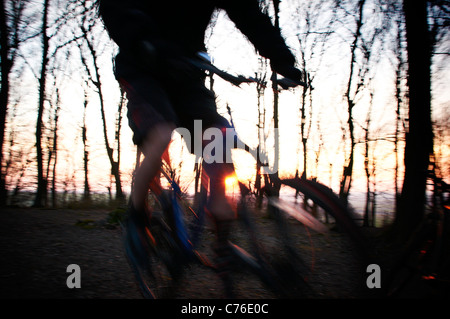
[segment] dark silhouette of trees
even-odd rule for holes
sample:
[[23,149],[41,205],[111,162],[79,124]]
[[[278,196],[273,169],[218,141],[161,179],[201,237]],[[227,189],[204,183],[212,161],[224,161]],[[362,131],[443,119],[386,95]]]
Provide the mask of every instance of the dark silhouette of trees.
[[6,180],[6,172],[3,165],[4,158],[3,157],[5,137],[6,121],[10,90],[10,81],[9,77],[17,56],[17,52],[22,39],[22,22],[23,13],[28,1],[14,1],[0,0],[0,70],[1,74],[0,95],[0,207],[5,205],[7,196]]
[[[359,65],[357,59],[358,49],[362,49],[362,34],[361,30],[363,25],[365,4],[366,4],[366,0],[359,0],[357,4],[354,19],[355,29],[353,33],[352,43],[350,45],[350,57],[349,72],[346,90],[344,95],[347,105],[348,118],[347,122],[350,142],[350,148],[348,157],[346,160],[346,164],[343,170],[339,194],[344,201],[347,201],[350,192],[352,181],[356,140],[355,133],[355,127],[353,115],[356,97],[360,92],[363,87],[364,80],[361,76],[363,66]],[[370,58],[370,48],[367,52]]]
[[[273,97],[273,110],[274,132],[274,165],[275,171],[274,175],[278,177],[279,163],[279,142],[279,94],[277,80],[277,75],[274,70],[271,79],[272,79]],[[280,30],[279,17],[279,12],[280,0],[273,0],[274,18],[274,24],[277,29]],[[278,192],[281,185],[274,185],[277,192],[276,196],[278,196]]]
[[44,175],[44,159],[42,143],[42,139],[43,119],[45,98],[47,81],[47,71],[49,60],[49,42],[50,38],[48,33],[49,21],[48,23],[49,0],[45,0],[43,4],[43,13],[41,34],[42,38],[42,48],[41,69],[39,79],[39,88],[38,111],[36,126],[36,142],[37,164],[37,190],[33,206],[37,207],[41,207],[45,205],[47,193],[47,181]]
[[83,153],[83,164],[84,178],[84,182],[83,199],[86,201],[90,201],[91,197],[89,178],[89,154],[87,134],[86,117],[87,106],[88,104],[87,94],[85,92],[84,107],[83,117],[82,130]]
[[399,201],[398,209],[395,220],[394,227],[400,230],[401,235],[408,235],[421,221],[424,215],[426,182],[430,156],[433,152],[433,136],[431,118],[431,60],[432,46],[431,35],[429,31],[427,6],[429,1],[423,0],[414,1],[403,0],[403,6],[405,21],[408,58],[409,117],[408,126],[406,136],[405,156],[404,160],[405,170],[402,192]]
[[[394,60],[395,78],[395,102],[396,108],[395,112],[396,116],[395,122],[394,145],[395,160],[394,177],[395,210],[396,212],[401,191],[399,183],[399,169],[400,165],[399,158],[399,148],[400,142],[404,140],[405,124],[403,117],[403,113],[404,105],[407,101],[404,84],[406,69],[406,58],[404,52],[403,18],[403,15],[397,15],[396,22],[397,29],[394,49],[395,61]],[[392,10],[396,10],[395,6]]]
[[[82,35],[78,45],[80,50],[80,55],[82,63],[88,76],[89,81],[94,87],[99,98],[103,135],[105,145],[107,154],[111,167],[111,174],[114,178],[115,184],[115,193],[116,199],[120,200],[124,199],[124,195],[122,187],[120,172],[120,145],[121,113],[123,100],[122,98],[119,104],[118,115],[118,122],[116,123],[115,140],[117,147],[112,144],[108,135],[107,123],[105,111],[105,99],[99,62],[99,54],[97,48],[98,43],[94,41],[94,36],[89,33],[89,29],[99,22],[95,14],[88,16],[89,8],[87,1],[84,1],[84,5],[86,9],[86,14],[83,18],[80,26]],[[113,152],[116,150],[117,157]]]

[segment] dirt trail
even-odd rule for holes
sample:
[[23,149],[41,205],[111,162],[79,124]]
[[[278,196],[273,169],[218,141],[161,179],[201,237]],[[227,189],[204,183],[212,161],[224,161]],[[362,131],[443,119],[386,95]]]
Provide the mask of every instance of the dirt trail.
[[[104,299],[119,298],[142,298],[134,281],[133,274],[129,268],[122,250],[121,235],[119,228],[107,227],[106,220],[109,211],[93,210],[67,210],[3,209],[0,213],[0,253],[2,260],[0,268],[0,298],[100,298]],[[352,264],[346,253],[346,249],[336,237],[319,240],[314,248],[315,278],[310,278],[319,291],[319,297],[330,298],[359,298],[354,289],[356,278],[352,272]],[[215,275],[207,271],[193,267],[190,271],[189,282],[182,284],[178,298],[222,298],[221,286]],[[263,287],[243,277],[238,288],[238,298],[273,298]],[[66,284],[68,276],[67,267],[72,264],[78,264],[81,270],[81,289],[69,289]],[[81,227],[78,221],[93,221]],[[305,248],[310,250],[309,243],[305,243]],[[274,240],[269,235],[267,241]],[[341,273],[347,273],[345,278]]]

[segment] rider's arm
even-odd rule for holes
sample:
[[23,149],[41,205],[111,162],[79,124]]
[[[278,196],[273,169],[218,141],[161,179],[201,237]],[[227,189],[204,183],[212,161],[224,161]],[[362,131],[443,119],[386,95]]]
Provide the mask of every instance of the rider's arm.
[[172,41],[167,41],[161,34],[160,27],[153,17],[146,13],[143,7],[145,4],[145,0],[100,0],[99,12],[104,22],[110,36],[120,48],[120,52],[125,54],[126,57],[131,57],[141,65],[145,67],[146,64],[152,65],[154,63],[148,58],[152,55],[155,60],[159,54],[166,56],[176,55],[182,50]]
[[136,46],[143,40],[148,40],[149,37],[156,36],[158,28],[152,21],[153,19],[141,10],[139,10],[139,1],[135,0],[129,0],[125,1],[121,0],[100,0],[99,12],[104,22],[110,36],[118,45],[122,51],[127,51],[132,52],[136,50]]
[[273,67],[277,72],[289,78],[300,81],[302,78],[302,73],[295,68],[295,58],[287,46],[279,31],[272,24],[269,17],[262,13],[256,0],[225,0],[220,4],[226,11],[231,20],[235,23],[236,27],[244,34],[260,53],[263,56],[270,59]]

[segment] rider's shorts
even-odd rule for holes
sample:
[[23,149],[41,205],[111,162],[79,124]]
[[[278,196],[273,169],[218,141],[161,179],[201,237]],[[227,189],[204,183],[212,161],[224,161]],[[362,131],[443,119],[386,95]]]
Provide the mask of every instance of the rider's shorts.
[[[188,129],[193,137],[194,123],[195,120],[201,120],[203,130],[209,127],[229,127],[228,121],[218,113],[214,93],[206,88],[201,77],[189,81],[185,81],[179,85],[174,85],[173,82],[156,79],[153,75],[144,74],[142,75],[118,79],[126,92],[128,101],[127,112],[130,127],[134,134],[133,140],[135,144],[140,145],[145,137],[154,126],[163,123],[172,123],[176,126]],[[190,150],[192,151],[192,145],[187,145]]]

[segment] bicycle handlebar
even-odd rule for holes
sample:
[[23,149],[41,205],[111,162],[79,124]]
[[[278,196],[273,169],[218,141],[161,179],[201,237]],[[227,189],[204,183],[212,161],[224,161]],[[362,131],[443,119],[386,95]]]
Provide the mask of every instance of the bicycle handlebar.
[[[215,74],[234,85],[239,86],[243,83],[255,83],[259,81],[252,77],[246,77],[241,75],[235,76],[231,74],[216,67],[210,60],[209,56],[204,52],[197,53],[198,59],[190,59],[189,62],[195,67],[202,70],[208,71]],[[307,87],[306,83],[302,81],[297,81],[286,78],[276,79],[275,74],[271,77],[271,81],[276,81],[277,84],[281,86],[281,88],[286,89],[293,88],[299,86]]]
[[253,78],[249,77],[248,78],[241,75],[237,76],[235,76],[227,72],[221,70],[209,62],[198,60],[197,60],[192,59],[188,61],[195,67],[202,70],[208,71],[212,73],[216,74],[225,80],[233,84],[234,85],[239,86],[243,83],[248,83],[257,82],[257,80]]
[[[258,83],[257,79],[250,77],[245,77],[241,75],[235,76],[218,68],[212,63],[209,55],[205,52],[197,52],[197,58],[192,59],[188,58],[184,60],[196,68],[201,70],[208,71],[219,76],[234,85],[239,86],[243,83]],[[139,50],[142,61],[147,61],[151,68],[155,62],[155,56],[157,55],[155,47],[149,41],[142,41],[139,46]],[[307,87],[307,83],[286,78],[276,79],[275,74],[271,77],[271,81],[277,84],[283,89],[293,88],[297,86]]]

